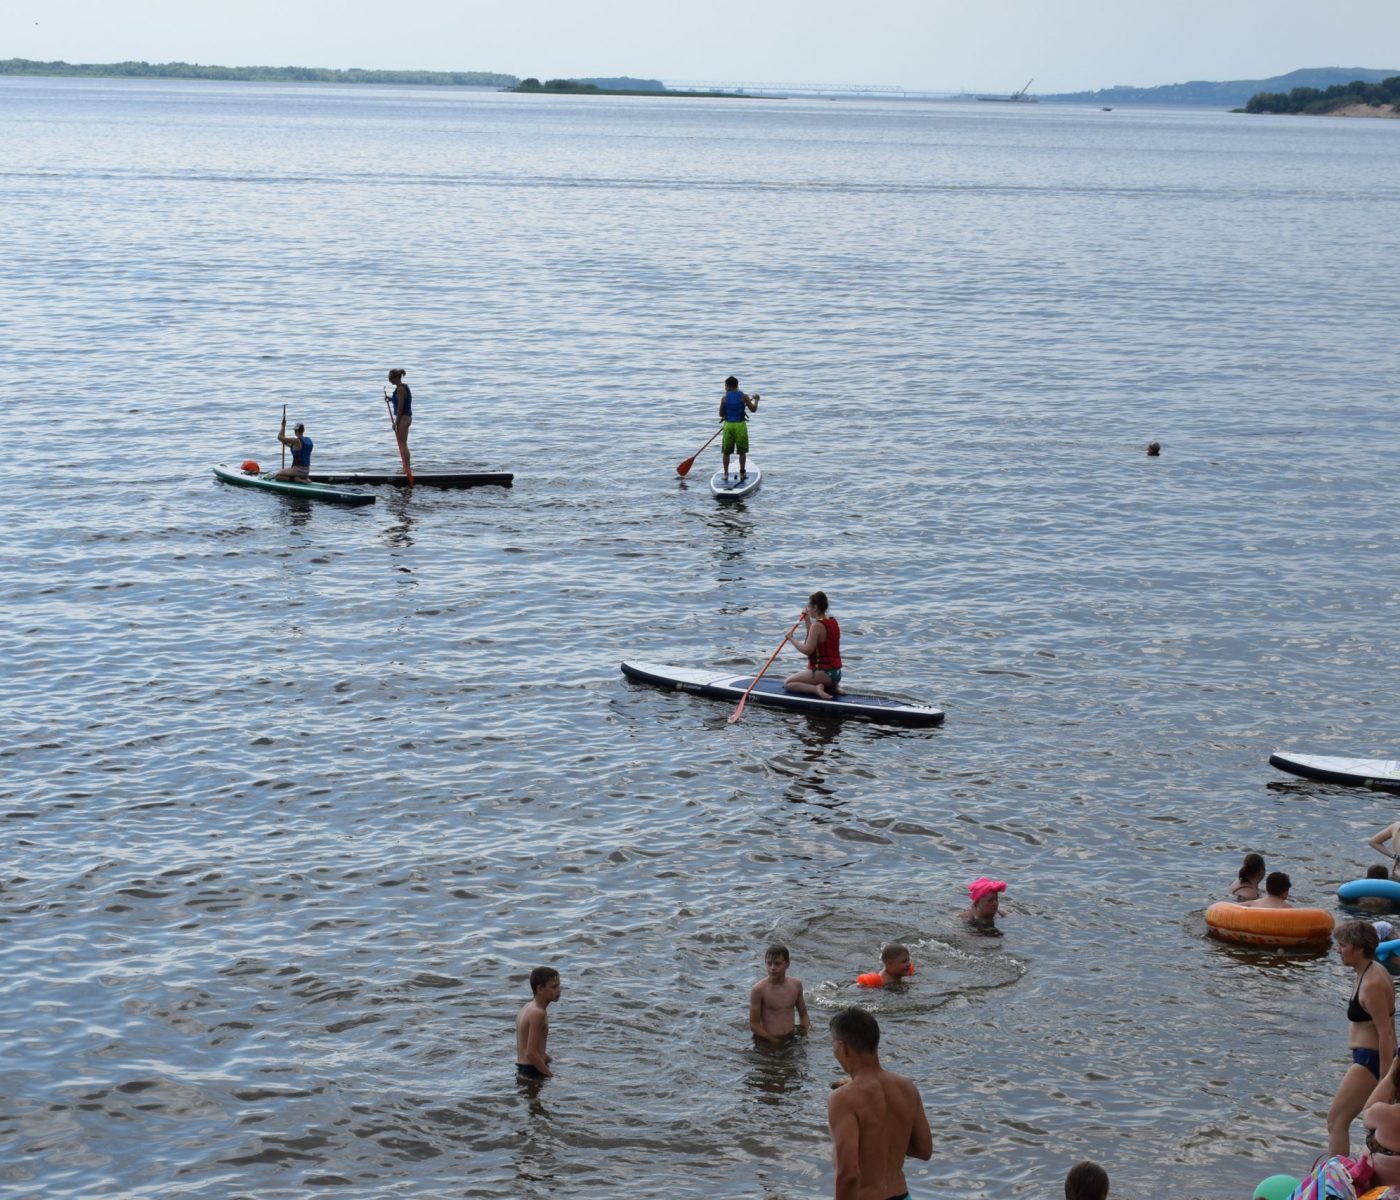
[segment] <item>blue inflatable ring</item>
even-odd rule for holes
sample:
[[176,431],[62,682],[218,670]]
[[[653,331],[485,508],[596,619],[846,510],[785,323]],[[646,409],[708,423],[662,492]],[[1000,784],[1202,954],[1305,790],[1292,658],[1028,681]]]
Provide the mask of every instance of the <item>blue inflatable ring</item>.
[[1392,880],[1363,878],[1344,883],[1337,888],[1338,898],[1345,903],[1366,898],[1381,898],[1400,906],[1400,883]]

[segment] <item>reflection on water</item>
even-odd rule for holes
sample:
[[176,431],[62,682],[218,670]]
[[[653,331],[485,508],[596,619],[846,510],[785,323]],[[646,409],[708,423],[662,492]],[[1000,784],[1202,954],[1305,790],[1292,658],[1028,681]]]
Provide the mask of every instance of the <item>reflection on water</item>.
[[777,1046],[754,1037],[752,1048],[746,1053],[747,1067],[745,1080],[749,1087],[760,1094],[760,1100],[773,1105],[781,1098],[805,1089],[809,1083],[808,1057],[813,1048],[826,1046],[825,1030],[815,1028],[808,1037],[795,1034]]

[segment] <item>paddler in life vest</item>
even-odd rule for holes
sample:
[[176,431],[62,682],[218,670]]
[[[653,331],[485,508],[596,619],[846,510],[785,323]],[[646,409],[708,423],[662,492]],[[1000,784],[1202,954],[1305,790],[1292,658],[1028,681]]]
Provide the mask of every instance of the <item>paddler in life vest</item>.
[[740,479],[746,478],[746,459],[749,448],[746,412],[757,412],[760,397],[757,393],[751,397],[739,390],[737,377],[731,376],[725,379],[726,390],[720,402],[719,415],[723,428],[722,447],[724,476],[728,479],[731,454],[737,449]]
[[307,479],[314,444],[311,438],[305,435],[305,425],[298,422],[291,437],[287,436],[284,418],[279,431],[278,441],[290,449],[292,454],[292,465],[276,473],[274,478],[280,480]]
[[841,694],[842,661],[840,654],[840,628],[836,619],[827,615],[828,599],[824,591],[815,591],[809,598],[808,604],[803,611],[804,632],[802,642],[792,639],[799,652],[808,657],[808,669],[793,674],[784,681],[785,689],[829,700]]

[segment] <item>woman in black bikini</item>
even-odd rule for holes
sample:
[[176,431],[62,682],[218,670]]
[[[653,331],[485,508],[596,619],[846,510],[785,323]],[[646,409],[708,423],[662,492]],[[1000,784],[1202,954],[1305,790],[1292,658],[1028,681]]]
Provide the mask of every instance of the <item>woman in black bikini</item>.
[[1352,1060],[1337,1091],[1328,1114],[1328,1155],[1349,1154],[1351,1124],[1374,1091],[1384,1069],[1388,1073],[1392,1067],[1396,1046],[1394,1026],[1395,986],[1386,969],[1374,960],[1379,937],[1371,924],[1364,921],[1349,921],[1336,928],[1334,938],[1342,963],[1355,971],[1356,985],[1347,1009]]

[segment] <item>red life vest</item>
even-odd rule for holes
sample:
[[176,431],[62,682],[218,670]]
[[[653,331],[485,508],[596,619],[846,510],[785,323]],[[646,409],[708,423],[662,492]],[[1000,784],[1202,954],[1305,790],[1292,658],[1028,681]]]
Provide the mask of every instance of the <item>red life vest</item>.
[[828,617],[819,619],[819,623],[825,627],[827,636],[814,654],[809,656],[809,669],[815,670],[842,669],[842,662],[839,651],[840,641],[840,630],[836,619]]

